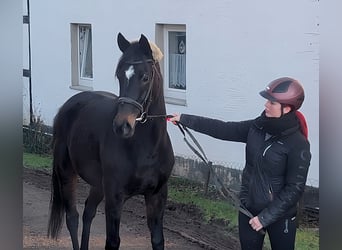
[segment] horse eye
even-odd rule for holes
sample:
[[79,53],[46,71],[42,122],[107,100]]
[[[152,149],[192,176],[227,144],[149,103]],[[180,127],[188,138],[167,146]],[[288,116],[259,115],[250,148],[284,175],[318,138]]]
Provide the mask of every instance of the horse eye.
[[145,73],[142,77],[142,79],[141,79],[143,83],[147,83],[149,80],[149,76],[146,74]]

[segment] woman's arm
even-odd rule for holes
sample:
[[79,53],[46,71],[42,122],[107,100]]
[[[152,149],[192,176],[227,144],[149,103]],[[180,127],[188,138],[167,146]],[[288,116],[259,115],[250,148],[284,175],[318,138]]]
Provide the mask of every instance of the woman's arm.
[[175,122],[179,122],[183,125],[198,132],[211,136],[218,139],[231,141],[242,142],[246,142],[249,130],[254,120],[250,120],[238,122],[227,122],[216,119],[209,118],[200,116],[185,114],[180,115],[176,115],[169,120],[175,123]]

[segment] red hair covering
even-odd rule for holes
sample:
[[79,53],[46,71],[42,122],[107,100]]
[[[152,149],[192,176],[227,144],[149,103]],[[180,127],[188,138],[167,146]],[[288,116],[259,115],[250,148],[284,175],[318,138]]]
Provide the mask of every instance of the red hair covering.
[[304,116],[300,111],[296,110],[295,112],[297,117],[300,122],[301,131],[303,135],[304,135],[307,140],[308,140],[308,128],[306,120]]

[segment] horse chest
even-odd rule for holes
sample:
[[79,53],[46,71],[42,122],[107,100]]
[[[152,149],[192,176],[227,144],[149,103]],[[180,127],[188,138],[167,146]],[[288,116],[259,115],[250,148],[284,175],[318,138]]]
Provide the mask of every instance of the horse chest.
[[154,152],[151,150],[145,150],[141,151],[134,151],[125,154],[125,160],[120,162],[123,164],[126,163],[128,168],[130,168],[134,171],[145,172],[151,169],[155,169],[158,165],[159,159],[159,155]]

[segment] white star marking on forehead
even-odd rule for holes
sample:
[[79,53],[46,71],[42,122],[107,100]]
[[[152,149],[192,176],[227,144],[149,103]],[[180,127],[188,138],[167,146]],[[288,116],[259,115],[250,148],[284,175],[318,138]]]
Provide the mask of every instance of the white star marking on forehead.
[[125,72],[126,77],[128,81],[129,81],[131,77],[135,74],[133,65],[130,65],[129,67]]

